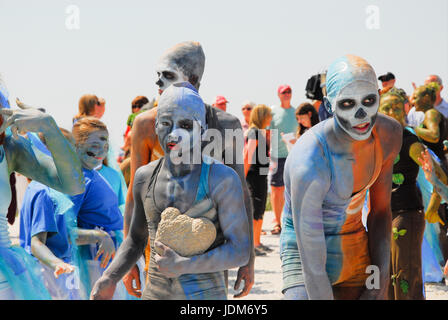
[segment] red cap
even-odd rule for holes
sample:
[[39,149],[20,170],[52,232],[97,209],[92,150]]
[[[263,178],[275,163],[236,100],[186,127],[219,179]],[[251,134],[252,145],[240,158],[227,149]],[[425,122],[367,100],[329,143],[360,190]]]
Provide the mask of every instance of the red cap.
[[216,96],[215,103],[215,104],[219,104],[228,103],[228,102],[224,96]]
[[278,88],[278,93],[282,93],[288,89],[292,91],[291,87],[289,85],[285,84],[281,85]]

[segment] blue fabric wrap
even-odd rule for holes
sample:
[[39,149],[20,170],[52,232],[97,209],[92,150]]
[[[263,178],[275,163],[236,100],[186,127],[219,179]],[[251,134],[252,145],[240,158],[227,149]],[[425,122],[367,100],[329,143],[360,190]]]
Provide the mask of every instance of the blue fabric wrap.
[[33,259],[24,249],[19,246],[12,246],[8,248],[0,248],[0,270],[11,287],[17,300],[51,300],[51,297],[48,291],[45,287],[38,262]]
[[[440,264],[444,264],[443,257],[439,244],[438,234],[434,223],[429,223],[425,220],[425,228],[422,246],[422,266],[423,282],[440,282],[443,278],[443,273]],[[424,173],[420,166],[417,178],[417,184],[421,192],[425,212],[427,208],[433,191],[433,185],[426,179]],[[440,164],[439,158],[435,155],[433,151],[427,148],[433,159]],[[415,135],[416,135],[415,131],[410,127],[406,127],[404,128]],[[444,203],[443,199],[441,203]]]
[[0,85],[0,106],[4,108],[10,109],[10,107],[8,99],[7,94],[6,95],[4,88],[2,91],[1,82]]
[[330,100],[334,99],[343,87],[354,81],[353,68],[349,62],[348,57],[344,56],[335,60],[329,67],[327,72],[326,81],[327,96]]

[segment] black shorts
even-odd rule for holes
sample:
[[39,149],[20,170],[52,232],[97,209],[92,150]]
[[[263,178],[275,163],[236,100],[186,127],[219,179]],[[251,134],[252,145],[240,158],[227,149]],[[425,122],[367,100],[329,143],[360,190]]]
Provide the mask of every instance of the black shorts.
[[263,219],[264,214],[266,205],[267,195],[267,179],[266,175],[261,175],[253,171],[249,171],[246,178],[247,185],[250,193],[252,209],[253,213],[254,220],[259,220]]
[[270,185],[276,187],[280,187],[284,186],[284,182],[283,177],[284,169],[286,158],[282,158],[274,159],[276,158],[271,158],[270,166],[269,171],[269,177]]

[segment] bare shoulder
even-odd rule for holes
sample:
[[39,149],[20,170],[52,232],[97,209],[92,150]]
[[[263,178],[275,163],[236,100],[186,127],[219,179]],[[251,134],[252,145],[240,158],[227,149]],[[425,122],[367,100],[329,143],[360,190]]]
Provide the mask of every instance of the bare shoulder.
[[135,174],[134,183],[134,187],[144,184],[150,180],[157,165],[161,159],[158,160],[154,161],[153,161],[149,163],[138,168]]
[[399,122],[392,118],[385,115],[379,113],[376,120],[375,129],[377,133],[381,143],[383,150],[383,154],[385,158],[390,154],[397,154],[401,148],[403,131],[403,127]]
[[231,193],[238,192],[242,195],[242,190],[241,181],[236,171],[230,167],[223,164],[223,163],[213,160],[213,162],[210,166],[209,182],[209,186],[213,186],[213,188],[218,187],[218,190],[222,188],[225,190],[232,190]]
[[313,181],[323,186],[327,186],[330,182],[331,174],[329,162],[325,154],[324,147],[313,132],[318,129],[323,129],[323,125],[313,129],[315,130],[309,130],[298,139],[287,157],[284,170],[285,170],[284,174],[285,184],[291,185],[295,183],[304,183]]
[[155,122],[157,114],[157,108],[153,108],[144,112],[143,112],[137,116],[136,117],[133,124],[133,129],[134,129],[140,132],[143,132],[144,130],[149,131],[152,129],[153,132],[155,128]]

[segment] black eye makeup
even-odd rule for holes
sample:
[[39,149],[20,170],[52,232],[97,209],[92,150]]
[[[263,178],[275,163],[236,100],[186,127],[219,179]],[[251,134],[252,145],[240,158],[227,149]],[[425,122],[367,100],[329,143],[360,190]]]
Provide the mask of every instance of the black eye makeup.
[[164,77],[169,80],[174,80],[176,76],[175,75],[174,73],[166,71],[164,71],[163,74]]
[[355,100],[351,99],[345,99],[338,101],[338,107],[343,110],[346,110],[351,108],[355,106],[356,104]]
[[375,94],[371,94],[367,96],[362,100],[362,105],[369,107],[374,105],[377,99],[377,98]]
[[193,128],[193,121],[191,120],[183,120],[179,121],[179,127],[186,130],[189,130]]

